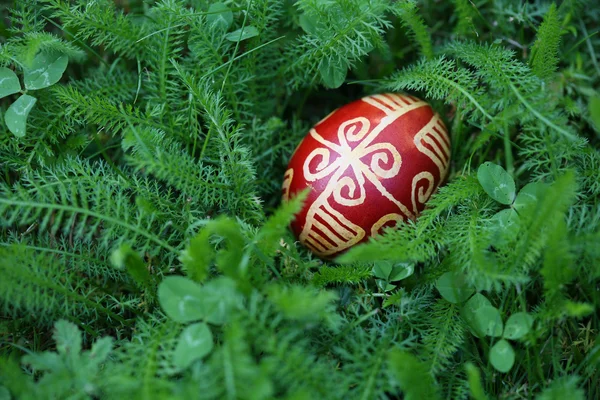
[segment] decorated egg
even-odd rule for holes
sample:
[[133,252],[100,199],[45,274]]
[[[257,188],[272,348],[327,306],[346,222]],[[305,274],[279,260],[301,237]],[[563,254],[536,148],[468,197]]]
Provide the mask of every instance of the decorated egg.
[[439,115],[425,102],[412,96],[386,93],[368,96],[343,106],[331,113],[313,127],[294,151],[284,176],[283,189],[283,201],[310,187],[307,201],[290,226],[300,242],[321,258],[333,258],[353,246],[381,233],[383,229],[417,217],[424,207],[426,202],[445,178],[448,170],[450,157],[450,140],[445,126]]

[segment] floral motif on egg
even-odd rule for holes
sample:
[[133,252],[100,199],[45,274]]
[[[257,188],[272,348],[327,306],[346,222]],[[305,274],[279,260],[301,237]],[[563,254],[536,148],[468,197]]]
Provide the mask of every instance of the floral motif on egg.
[[309,186],[311,190],[303,208],[297,215],[291,227],[300,242],[320,257],[331,258],[381,232],[384,228],[416,217],[423,209],[426,202],[446,176],[450,159],[450,140],[445,126],[440,117],[427,103],[412,96],[386,93],[368,96],[337,109],[314,126],[298,146],[291,158],[284,176],[283,189],[284,200]]

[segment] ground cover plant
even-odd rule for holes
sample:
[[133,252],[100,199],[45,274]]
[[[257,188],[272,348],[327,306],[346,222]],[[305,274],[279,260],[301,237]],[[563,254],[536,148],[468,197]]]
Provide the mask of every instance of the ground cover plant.
[[[600,6],[594,1],[455,0],[451,1],[332,0],[112,1],[17,0],[0,8],[0,399],[190,399],[439,399],[600,399],[599,342],[600,268],[600,33]],[[427,99],[446,121],[453,142],[450,177],[419,218],[342,255],[336,262],[323,262],[298,245],[287,228],[303,197],[281,204],[281,184],[289,156],[311,126],[334,109],[369,93],[401,91]]]

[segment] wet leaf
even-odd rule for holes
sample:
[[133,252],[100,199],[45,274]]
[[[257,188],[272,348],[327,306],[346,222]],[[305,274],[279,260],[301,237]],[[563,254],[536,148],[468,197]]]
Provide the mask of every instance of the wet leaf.
[[251,26],[246,26],[230,33],[225,35],[225,39],[234,42],[242,41],[259,35],[258,31],[255,27]]
[[533,318],[528,314],[524,312],[520,312],[514,314],[510,316],[506,323],[504,334],[504,338],[509,339],[519,339],[527,334],[530,330],[533,324]]
[[4,116],[5,122],[9,130],[17,137],[24,137],[26,132],[27,119],[31,110],[37,101],[35,97],[24,94],[22,95],[9,107]]
[[0,98],[19,92],[21,90],[21,86],[19,80],[17,76],[13,71],[8,68],[0,67]]
[[436,282],[436,287],[443,298],[452,303],[459,303],[465,301],[473,294],[474,290],[468,283],[464,274],[456,272],[447,272],[440,277]]
[[210,5],[207,16],[207,21],[209,25],[223,31],[227,31],[233,22],[233,14],[231,10],[223,2],[217,2]]
[[495,200],[503,204],[509,205],[514,201],[516,190],[513,178],[500,166],[487,161],[479,167],[477,175],[480,184],[488,195]]
[[202,358],[209,354],[212,350],[214,345],[213,341],[213,337],[210,329],[206,323],[200,322],[191,325],[185,328],[180,337],[173,356],[174,357],[173,362],[177,368],[184,369],[190,366],[193,362]]
[[500,372],[505,373],[509,371],[512,367],[514,363],[515,359],[515,354],[513,349],[509,342],[503,339],[502,339],[493,346],[490,351],[490,361],[493,367]]
[[27,90],[36,90],[48,87],[58,82],[62,76],[67,67],[68,61],[68,56],[55,53],[50,54],[41,52],[36,55],[31,66],[31,67],[24,69],[24,83]]

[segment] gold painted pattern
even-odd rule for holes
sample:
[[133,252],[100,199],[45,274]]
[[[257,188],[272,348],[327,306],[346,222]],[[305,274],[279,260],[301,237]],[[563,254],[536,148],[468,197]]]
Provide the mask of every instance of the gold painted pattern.
[[283,193],[283,201],[286,202],[290,199],[289,198],[290,186],[293,178],[294,172],[293,168],[291,168],[286,171],[284,175],[284,179],[282,187]]
[[[361,241],[365,235],[365,231],[359,226],[351,222],[340,213],[331,207],[327,199],[316,207],[314,202],[309,211],[310,219],[307,214],[307,224],[302,232],[300,236],[300,240],[315,253],[323,256],[336,253],[340,249],[345,249]],[[308,222],[310,220],[310,228],[307,230]]]
[[[417,215],[418,211],[418,207],[417,203],[424,204],[429,198],[433,192],[435,185],[435,181],[433,176],[429,171],[424,171],[414,176],[412,181],[411,196],[412,203],[413,207],[413,210]],[[425,180],[427,186],[422,186]]]
[[362,101],[363,101],[379,109],[387,114],[387,115],[395,113],[399,109],[401,109],[405,107],[410,106],[416,103],[423,103],[423,102],[411,96],[403,96],[387,93],[389,94],[378,94],[363,98]]
[[[378,124],[372,128],[368,118],[360,117],[343,122],[339,127],[337,133],[339,144],[324,139],[313,127],[309,134],[323,146],[313,150],[305,160],[302,171],[307,182],[311,182],[331,176],[325,189],[310,207],[307,213],[305,225],[299,237],[300,241],[320,256],[332,255],[348,248],[361,241],[365,235],[365,230],[350,221],[332,207],[332,204],[355,206],[362,204],[366,197],[365,184],[367,180],[376,187],[379,192],[397,206],[400,213],[385,216],[372,227],[371,232],[379,230],[386,222],[415,217],[415,213],[393,196],[379,181],[397,176],[402,165],[402,157],[391,143],[372,143],[383,130],[407,112],[428,104],[412,97],[387,94],[366,97],[361,100],[384,112],[386,116],[382,118]],[[368,155],[372,156],[369,165],[365,164],[362,159]],[[352,176],[342,176],[348,171],[352,171]]]
[[439,115],[434,113],[434,116],[429,123],[418,132],[414,138],[414,142],[418,150],[429,157],[435,164],[438,168],[440,173],[440,180],[444,177],[448,171],[450,155],[450,141]]
[[374,223],[371,229],[371,236],[376,236],[380,234],[383,227],[386,223],[390,222],[395,221],[399,223],[403,221],[403,219],[402,215],[395,213],[391,213],[385,215],[378,220],[378,221]]

